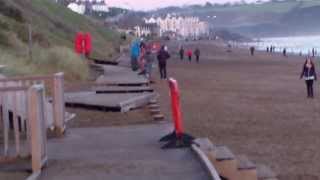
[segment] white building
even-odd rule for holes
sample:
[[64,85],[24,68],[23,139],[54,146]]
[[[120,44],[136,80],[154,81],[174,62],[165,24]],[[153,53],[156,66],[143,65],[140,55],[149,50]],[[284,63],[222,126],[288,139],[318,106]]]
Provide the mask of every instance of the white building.
[[169,32],[174,33],[185,38],[190,37],[197,38],[203,35],[208,35],[209,33],[209,27],[207,23],[202,21],[200,21],[200,19],[196,17],[179,17],[168,15],[167,14],[166,18],[159,18],[161,17],[155,18],[153,17],[149,19],[145,19],[145,23],[149,24],[156,23],[160,28],[160,35],[161,37],[164,33]]
[[105,1],[103,0],[70,0],[71,3],[68,6],[71,10],[80,14],[84,14],[87,9],[91,10],[89,11],[100,12],[105,12],[105,13],[109,12],[109,8]]

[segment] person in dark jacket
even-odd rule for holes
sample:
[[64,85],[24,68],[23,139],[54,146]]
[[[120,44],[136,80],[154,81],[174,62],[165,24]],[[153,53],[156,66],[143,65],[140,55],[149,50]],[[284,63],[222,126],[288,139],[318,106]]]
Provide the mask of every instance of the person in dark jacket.
[[255,48],[256,47],[252,46],[250,48],[250,52],[251,56],[254,56]]
[[316,76],[315,66],[312,60],[308,57],[305,62],[303,66],[302,72],[300,78],[305,80],[307,88],[307,96],[308,98],[312,98],[314,97],[313,88],[313,84],[316,79],[317,81],[317,74]]
[[181,61],[182,60],[184,60],[184,52],[185,54],[184,49],[182,45],[179,51]]
[[160,75],[161,79],[167,79],[167,71],[166,67],[167,61],[170,57],[170,55],[166,49],[165,45],[164,47],[163,45],[158,53],[157,57],[159,65]]
[[199,48],[195,48],[197,49],[194,51],[194,54],[196,58],[196,62],[199,63],[200,57],[200,52]]

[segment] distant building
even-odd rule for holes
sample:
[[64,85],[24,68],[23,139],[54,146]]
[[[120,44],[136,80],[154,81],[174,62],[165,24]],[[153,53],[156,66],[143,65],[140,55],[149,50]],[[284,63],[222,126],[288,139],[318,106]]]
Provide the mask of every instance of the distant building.
[[155,23],[146,23],[144,24],[135,26],[134,28],[135,32],[135,35],[138,37],[158,37],[160,35],[160,31],[159,26]]
[[67,7],[71,9],[71,10],[80,14],[90,13],[95,12],[100,13],[98,12],[105,13],[109,12],[109,8],[106,2],[107,1],[101,0],[56,0],[56,2],[59,2],[63,4],[67,5]]
[[145,19],[145,23],[148,24],[158,24],[160,33],[159,31],[160,36],[165,36],[163,35],[171,34],[176,36],[180,36],[184,38],[198,38],[202,36],[210,34],[209,33],[209,24],[203,21],[200,21],[200,19],[196,17],[180,17],[168,15],[164,18],[160,18],[160,17],[156,18],[152,17],[149,19]]

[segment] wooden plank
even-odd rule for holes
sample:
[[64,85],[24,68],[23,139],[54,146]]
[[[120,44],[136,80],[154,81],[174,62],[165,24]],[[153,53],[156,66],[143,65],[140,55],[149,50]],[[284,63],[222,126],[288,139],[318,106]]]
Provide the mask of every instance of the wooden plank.
[[93,87],[92,90],[99,94],[107,93],[111,94],[112,93],[118,93],[116,94],[125,93],[139,93],[150,92],[154,92],[154,91],[151,87],[145,86],[130,87],[126,86],[102,86],[98,87]]
[[3,122],[4,128],[3,126],[4,130],[3,132],[4,134],[4,156],[7,156],[8,155],[9,143],[9,114],[7,104],[7,93],[2,93],[3,95],[3,115],[2,113],[3,117]]
[[21,155],[20,144],[20,133],[18,120],[17,111],[17,94],[15,91],[13,94],[13,107],[12,111],[13,115],[13,122],[15,138],[16,152],[16,153],[19,157]]
[[28,118],[30,122],[31,130],[30,129],[31,137],[31,150],[32,164],[32,168],[33,172],[36,172],[41,171],[42,165],[42,145],[43,147],[42,140],[43,136],[42,131],[41,118],[40,120],[41,114],[41,106],[43,106],[39,100],[39,93],[41,93],[41,89],[44,87],[40,85],[33,85],[29,90],[28,104],[29,108],[29,116]]

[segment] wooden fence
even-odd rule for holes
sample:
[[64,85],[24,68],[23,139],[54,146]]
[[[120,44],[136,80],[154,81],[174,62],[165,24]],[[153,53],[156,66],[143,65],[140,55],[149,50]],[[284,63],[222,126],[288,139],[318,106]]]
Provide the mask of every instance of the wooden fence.
[[[0,79],[0,87],[6,88],[10,87],[29,86],[40,84],[44,85],[47,94],[52,94],[52,104],[46,101],[44,106],[48,114],[49,114],[46,123],[48,128],[54,130],[61,135],[65,130],[65,117],[64,94],[64,73],[57,73],[53,75],[43,76],[32,76],[20,77],[6,78]],[[12,110],[16,107],[17,114],[25,118],[25,113],[23,108],[22,108],[25,103],[27,97],[25,93],[17,93],[19,94],[9,96],[6,102],[8,104],[8,108]],[[17,96],[18,101],[18,105],[14,106],[14,102],[13,98]],[[23,119],[21,123],[25,124],[25,119]]]
[[[55,130],[61,136],[65,130],[65,122],[64,81],[64,73],[58,73],[50,76],[34,76],[22,77],[4,78],[0,79],[0,127],[3,131],[3,148],[0,149],[0,163],[7,160],[14,160],[20,157],[31,157],[32,169],[34,173],[40,172],[42,167],[47,163],[47,129]],[[46,95],[52,95],[52,103],[49,103]]]
[[[2,124],[3,134],[4,144],[3,155],[0,156],[0,160],[11,159],[19,157],[27,157],[31,156],[31,166],[33,172],[40,172],[42,167],[46,164],[47,160],[47,139],[46,132],[47,134],[46,119],[47,117],[45,107],[46,100],[45,95],[45,89],[43,85],[39,84],[40,85],[26,86],[15,86],[0,88],[1,96],[1,104]],[[17,109],[18,99],[17,97],[19,93],[25,94],[27,98],[24,104],[19,106],[26,112],[25,116],[17,115]],[[12,110],[5,102],[9,97],[13,97],[13,103],[14,105]],[[14,143],[10,142],[10,135],[13,134]],[[22,123],[22,119],[25,119],[25,127],[23,127]],[[14,126],[10,129],[10,123]]]

